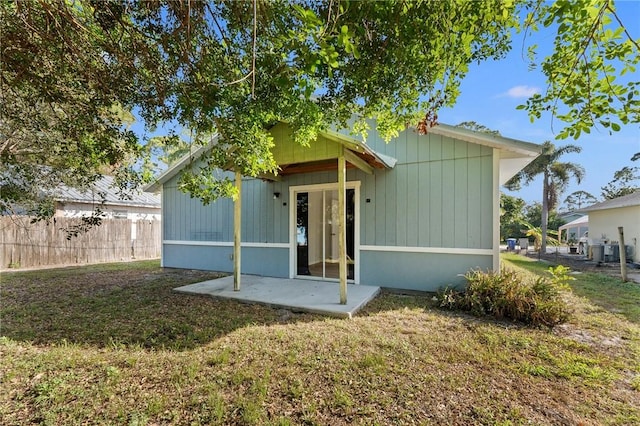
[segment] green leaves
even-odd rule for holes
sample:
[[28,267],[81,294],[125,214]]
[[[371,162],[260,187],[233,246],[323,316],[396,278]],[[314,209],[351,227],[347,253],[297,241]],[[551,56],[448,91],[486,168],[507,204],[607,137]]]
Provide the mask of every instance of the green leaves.
[[190,194],[191,198],[198,198],[205,206],[221,197],[235,199],[237,196],[237,191],[231,179],[227,176],[215,176],[216,170],[207,169],[211,174],[201,173],[205,169],[200,169],[196,174],[191,170],[184,171],[180,176],[178,184],[179,189],[183,192]]
[[[557,136],[557,140],[572,137],[577,140],[582,133],[589,133],[593,126],[604,123],[612,131],[619,131],[622,124],[640,123],[640,103],[633,97],[640,88],[640,81],[628,76],[629,72],[634,72],[640,59],[640,39],[634,39],[618,16],[613,2],[604,2],[593,0],[569,1],[559,0],[552,3],[538,1],[531,6],[527,22],[530,29],[537,30],[533,22],[540,21],[546,27],[553,28],[556,33],[553,53],[542,60],[541,69],[547,77],[548,89],[542,96],[529,99],[526,104],[517,108],[527,110],[532,121],[541,117],[543,113],[548,112],[566,124]],[[538,46],[530,46],[529,58],[533,61]],[[620,76],[626,79],[616,79]]]
[[[8,82],[7,102],[3,103],[2,135],[22,134],[21,144],[4,146],[25,148],[2,153],[4,163],[48,164],[63,178],[67,175],[94,177],[122,165],[131,180],[137,167],[140,177],[148,178],[158,148],[164,148],[163,159],[171,163],[190,146],[173,137],[154,140],[143,150],[136,136],[126,131],[128,117],[110,109],[117,104],[123,113],[134,108],[150,130],[161,122],[174,121],[198,135],[220,134],[220,139],[181,180],[181,188],[206,202],[233,194],[225,177],[213,172],[218,169],[235,170],[250,176],[277,171],[270,150],[274,143],[267,130],[277,121],[286,121],[295,132],[294,139],[304,145],[312,144],[318,132],[331,126],[348,127],[365,136],[368,118],[377,117],[382,136],[388,139],[429,112],[433,117],[437,108],[454,103],[469,62],[502,55],[508,48],[508,28],[515,22],[514,7],[511,2],[294,2],[197,2],[187,7],[178,2],[134,2],[123,8],[115,4],[102,8],[92,0],[79,0],[73,3],[5,2],[0,7],[6,20],[3,37],[12,48],[3,58],[3,80]],[[17,153],[33,152],[35,146],[39,154],[19,157]],[[23,176],[43,177],[32,172]]]
[[[601,188],[602,192],[602,197],[605,199],[611,199],[630,194],[640,189],[640,167],[623,166],[624,167],[616,171],[612,180],[608,184]],[[630,160],[634,161],[635,156]]]
[[338,44],[342,46],[347,54],[352,54],[354,59],[360,59],[360,54],[357,48],[357,45],[352,42],[354,38],[354,32],[349,30],[349,28],[346,24],[341,26],[340,33],[337,38]]

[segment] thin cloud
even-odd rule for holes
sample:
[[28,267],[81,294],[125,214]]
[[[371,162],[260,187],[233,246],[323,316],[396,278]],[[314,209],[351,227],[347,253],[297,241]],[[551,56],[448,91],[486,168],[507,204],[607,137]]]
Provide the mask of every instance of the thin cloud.
[[521,98],[527,98],[537,93],[540,93],[540,88],[533,86],[522,85],[518,85],[511,88],[506,92],[500,95],[500,97]]

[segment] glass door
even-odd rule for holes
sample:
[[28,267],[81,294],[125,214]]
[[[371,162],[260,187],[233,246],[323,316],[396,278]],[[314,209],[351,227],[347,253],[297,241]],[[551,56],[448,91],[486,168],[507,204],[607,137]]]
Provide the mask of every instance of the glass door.
[[[322,189],[313,191],[296,193],[296,263],[298,276],[309,276],[324,279],[339,279],[339,253],[338,240],[339,236],[338,219],[338,191],[333,189]],[[355,189],[346,189],[346,215],[345,219],[347,263],[348,268],[347,279],[354,280],[355,250]]]

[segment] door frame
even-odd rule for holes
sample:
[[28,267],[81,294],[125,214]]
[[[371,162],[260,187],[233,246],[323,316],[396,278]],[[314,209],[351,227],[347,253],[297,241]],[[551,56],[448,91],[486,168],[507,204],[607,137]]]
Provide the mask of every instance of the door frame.
[[[340,281],[336,279],[311,276],[298,276],[296,270],[296,261],[297,239],[296,237],[297,193],[330,190],[338,190],[338,182],[329,183],[291,186],[289,188],[289,278],[329,281]],[[354,264],[354,279],[347,281],[356,284],[360,284],[360,191],[361,181],[347,181],[344,189],[354,189],[354,255],[355,259]]]

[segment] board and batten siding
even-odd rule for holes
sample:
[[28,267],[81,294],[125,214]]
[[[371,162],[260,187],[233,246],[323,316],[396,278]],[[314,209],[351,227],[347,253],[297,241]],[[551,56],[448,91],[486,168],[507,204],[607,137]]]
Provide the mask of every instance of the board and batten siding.
[[392,170],[378,170],[371,176],[357,171],[358,178],[362,180],[361,209],[362,232],[361,245],[490,249],[493,245],[493,149],[437,135],[421,136],[411,130],[407,130],[389,144],[379,143],[375,147],[376,151],[397,158],[398,162]]
[[[420,135],[410,128],[386,144],[372,127],[366,143],[377,152],[396,158],[398,162],[393,169],[376,169],[369,175],[357,169],[347,169],[347,181],[360,181],[360,213],[361,283],[433,290],[444,284],[452,283],[457,275],[475,267],[492,268],[495,209],[494,202],[494,152],[491,148],[434,134]],[[247,178],[243,180],[242,225],[243,257],[243,273],[255,273],[272,276],[288,276],[288,250],[290,227],[290,210],[289,187],[337,182],[337,171],[282,176],[280,183]],[[229,271],[233,268],[230,256],[233,237],[233,204],[231,200],[221,199],[207,206],[179,191],[175,177],[163,186],[163,213],[165,266],[192,267]],[[427,289],[420,283],[430,271],[433,278]],[[321,157],[326,153],[322,147],[316,147],[310,157]],[[383,266],[390,262],[401,268],[387,277],[393,270]]]
[[[179,241],[196,241],[229,242],[233,241],[233,201],[226,198],[221,198],[204,207],[199,200],[181,192],[177,187],[178,175],[163,186],[164,240]],[[246,177],[243,181],[242,196],[242,241],[257,243],[288,243],[288,208],[282,205],[283,198],[274,199],[274,192],[286,193],[287,187],[277,182],[272,183]]]

